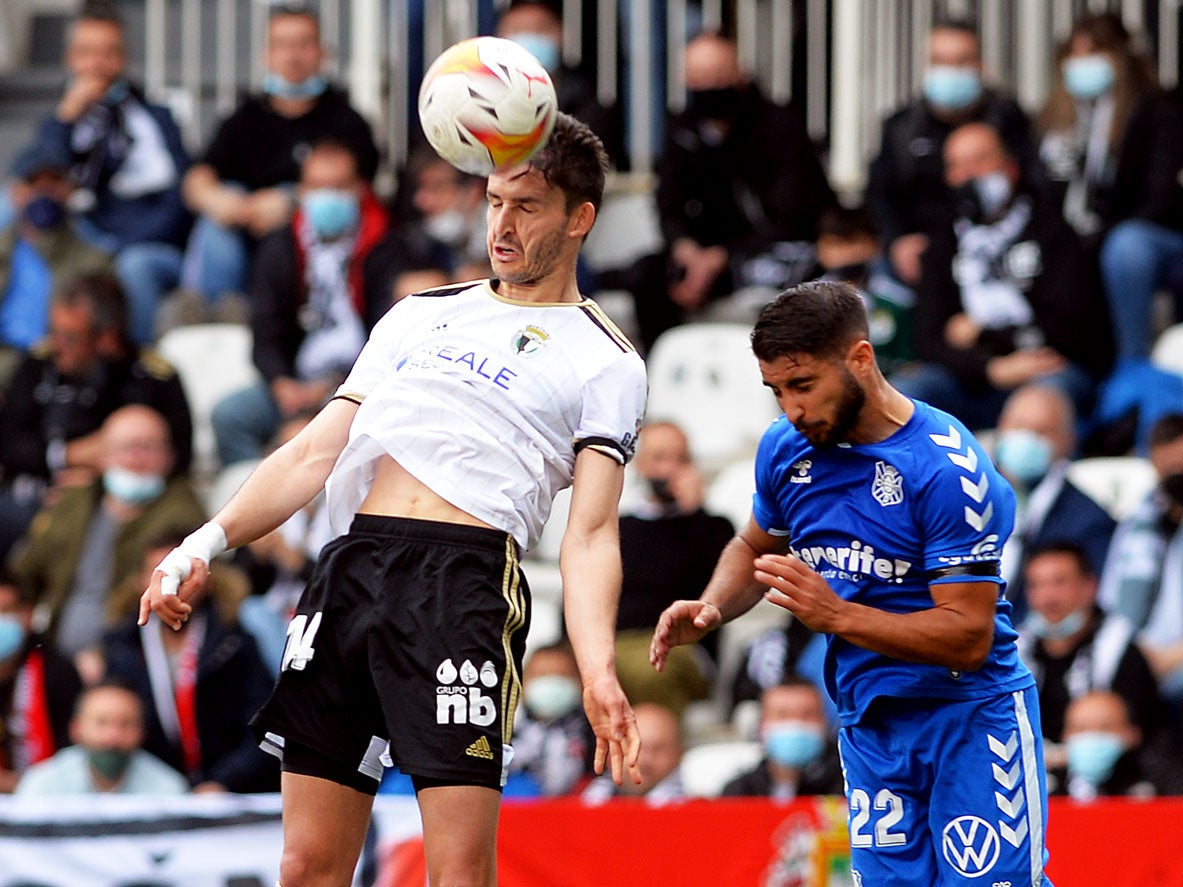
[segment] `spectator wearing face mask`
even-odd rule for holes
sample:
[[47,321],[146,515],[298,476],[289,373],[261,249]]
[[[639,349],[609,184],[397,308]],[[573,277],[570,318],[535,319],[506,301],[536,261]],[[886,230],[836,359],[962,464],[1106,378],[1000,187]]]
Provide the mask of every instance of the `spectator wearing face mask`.
[[738,776],[726,784],[721,792],[723,796],[761,796],[785,803],[799,796],[841,794],[843,790],[842,776],[836,741],[827,720],[821,694],[815,684],[800,678],[791,678],[764,691],[761,698],[760,738],[765,751],[764,757],[755,769]]
[[524,706],[515,722],[513,740],[514,756],[510,766],[510,786],[518,794],[526,793],[550,797],[572,794],[592,775],[592,762],[595,746],[593,734],[582,708],[582,688],[574,655],[567,644],[560,643],[534,650],[524,666],[522,700]]
[[72,663],[43,642],[43,638],[32,630],[33,603],[25,591],[0,567],[0,794],[12,793],[22,774],[31,766],[49,758],[69,743],[69,723],[82,683]]
[[131,404],[112,413],[103,424],[101,437],[104,469],[98,482],[68,489],[34,519],[27,541],[15,552],[12,567],[15,576],[27,586],[37,607],[37,624],[61,654],[74,658],[97,643],[105,626],[101,615],[112,591],[121,579],[139,570],[147,544],[168,528],[201,524],[206,516],[187,477],[170,477],[175,455],[166,421],[150,407]]
[[295,187],[300,177],[300,166],[312,142],[327,135],[351,146],[362,181],[371,182],[378,165],[378,154],[369,125],[350,105],[346,92],[328,82],[322,73],[324,54],[318,17],[305,4],[273,6],[267,27],[267,70],[261,94],[251,96],[219,127],[207,149],[185,176],[182,189],[190,209],[199,216],[186,252],[182,278],[184,287],[213,303],[226,293],[242,293],[247,285],[249,260],[261,237],[287,223],[296,207]]
[[930,32],[923,94],[883,121],[880,150],[870,167],[866,195],[894,274],[906,285],[915,286],[920,279],[921,257],[929,243],[928,231],[948,219],[949,194],[944,177],[942,152],[946,138],[954,129],[971,122],[985,122],[996,130],[1025,180],[1034,182],[1040,175],[1027,117],[1014,101],[984,84],[980,40],[975,26],[967,21],[950,19],[937,22]]
[[1067,795],[1078,801],[1090,801],[1100,797],[1127,797],[1145,799],[1160,796],[1183,794],[1183,771],[1177,759],[1177,753],[1160,740],[1147,741],[1142,732],[1131,720],[1128,708],[1122,698],[1112,691],[1096,690],[1077,698],[1069,705],[1065,718],[1066,764],[1048,768],[1048,788],[1051,795]]
[[319,408],[342,381],[363,347],[369,331],[390,305],[388,296],[368,285],[366,265],[372,250],[386,234],[388,217],[359,172],[356,156],[347,144],[326,137],[314,143],[302,166],[298,208],[290,223],[269,235],[260,245],[253,269],[250,294],[253,358],[263,380],[217,403],[211,419],[222,464],[261,458],[283,420]]
[[550,75],[555,87],[559,111],[569,114],[587,125],[602,141],[613,165],[622,169],[625,157],[620,116],[617,109],[606,107],[598,101],[594,82],[581,71],[566,64],[562,59],[563,25],[560,13],[561,4],[552,0],[512,0],[497,21],[496,35],[511,40],[525,48],[541,62]]
[[593,805],[602,804],[614,798],[641,798],[650,807],[659,807],[683,801],[686,797],[679,770],[684,751],[684,743],[681,725],[677,715],[668,708],[659,704],[648,702],[635,705],[634,710],[638,732],[643,738],[637,762],[641,777],[639,785],[628,778],[619,786],[615,785],[610,775],[606,773],[594,779],[580,795],[584,802]]
[[1090,570],[1100,576],[1116,523],[1109,513],[1068,479],[1068,467],[1077,450],[1076,418],[1071,402],[1059,389],[1037,382],[1021,387],[1009,396],[999,418],[994,460],[1015,491],[1017,505],[1015,527],[1003,550],[1002,574],[1007,583],[1007,597],[1012,605],[1012,618],[1018,626],[1026,614],[1025,575],[1021,567],[1027,553],[1049,542],[1069,542],[1086,553]]
[[642,427],[633,467],[645,491],[643,498],[630,512],[622,515],[619,522],[623,581],[617,617],[617,667],[623,687],[633,702],[659,702],[680,714],[689,702],[708,696],[718,637],[709,634],[702,645],[675,649],[662,672],[655,671],[649,663],[648,652],[652,633],[664,608],[677,599],[696,597],[706,586],[722,551],[735,533],[728,519],[704,511],[705,480],[694,464],[686,435],[674,422],[652,421]]
[[74,744],[31,768],[19,782],[16,793],[23,796],[102,794],[176,795],[187,793],[189,786],[184,777],[141,748],[144,735],[143,712],[139,697],[119,681],[104,681],[83,691],[70,726],[71,737]]
[[1076,23],[1057,53],[1050,95],[1038,121],[1042,139],[1040,149],[1065,218],[1091,245],[1099,246],[1101,272],[1118,350],[1119,369],[1128,363],[1146,362],[1153,341],[1152,302],[1156,291],[1168,284],[1176,290],[1177,320],[1182,320],[1180,282],[1171,279],[1172,269],[1183,267],[1183,186],[1177,176],[1183,164],[1183,119],[1176,96],[1164,94],[1158,87],[1151,64],[1135,49],[1135,42],[1116,13],[1088,15]]
[[1112,352],[1102,301],[1081,244],[1041,191],[1024,187],[1017,160],[1009,153],[999,132],[986,123],[968,123],[951,132],[944,144],[945,181],[956,196],[955,219],[931,231],[917,288],[915,347],[922,364],[895,372],[892,383],[905,394],[951,413],[973,428],[993,428],[1005,400],[1012,390],[1035,380],[1062,389],[1082,416],[1090,412],[1096,384],[1107,370]]
[[1030,550],[1024,567],[1030,610],[1019,629],[1018,652],[1035,677],[1039,693],[1040,715],[1049,767],[1061,762],[1061,750],[1054,747],[1063,739],[1065,713],[1071,701],[1093,690],[1111,690],[1124,700],[1133,720],[1145,736],[1152,737],[1165,725],[1164,708],[1153,673],[1135,642],[1133,626],[1122,616],[1106,614],[1096,603],[1097,577],[1082,549],[1072,544],[1051,542]]
[[[0,232],[0,346],[7,348],[12,356],[30,349],[48,334],[51,294],[64,282],[81,274],[111,271],[113,267],[109,255],[83,241],[70,222],[66,206],[73,189],[68,177],[69,156],[31,144],[17,153],[10,168],[13,180],[11,194],[17,217],[11,225]],[[15,364],[15,359],[0,360],[0,384],[4,383]]]
[[1137,630],[1139,643],[1159,680],[1162,694],[1172,705],[1176,718],[1183,707],[1183,414],[1175,413],[1160,418],[1150,432],[1150,459],[1160,482],[1131,516],[1119,523],[1109,550],[1099,592],[1100,605],[1108,612],[1125,616]]

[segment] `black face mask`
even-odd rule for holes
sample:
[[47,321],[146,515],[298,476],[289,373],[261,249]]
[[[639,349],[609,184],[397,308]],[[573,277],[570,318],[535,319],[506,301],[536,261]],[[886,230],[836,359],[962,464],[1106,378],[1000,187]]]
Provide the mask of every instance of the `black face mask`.
[[1183,506],[1183,472],[1179,472],[1168,476],[1162,479],[1159,484],[1160,488],[1175,506]]
[[732,119],[736,115],[738,102],[741,94],[740,90],[734,87],[719,88],[699,90],[690,90],[687,94],[687,111],[698,117],[720,120]]
[[676,498],[671,491],[668,478],[649,478],[648,482],[651,492],[655,499],[664,504],[671,504],[675,502]]
[[832,279],[855,284],[859,284],[865,281],[869,273],[870,262],[857,262],[831,268],[826,270],[826,276]]
[[1013,186],[1003,173],[993,173],[988,175],[972,179],[953,189],[955,205],[959,214],[976,224],[983,224],[997,219],[1010,203],[1013,195]]

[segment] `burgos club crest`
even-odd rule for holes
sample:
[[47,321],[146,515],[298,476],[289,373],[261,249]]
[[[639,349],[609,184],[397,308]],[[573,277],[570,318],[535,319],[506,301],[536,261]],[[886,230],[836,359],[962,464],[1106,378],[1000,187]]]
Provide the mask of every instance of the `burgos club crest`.
[[878,461],[875,467],[875,476],[872,486],[872,495],[879,504],[885,507],[900,504],[904,499],[903,478],[895,467],[883,461]]
[[545,330],[532,325],[524,328],[515,333],[511,345],[517,355],[529,355],[539,351],[548,341],[550,336]]

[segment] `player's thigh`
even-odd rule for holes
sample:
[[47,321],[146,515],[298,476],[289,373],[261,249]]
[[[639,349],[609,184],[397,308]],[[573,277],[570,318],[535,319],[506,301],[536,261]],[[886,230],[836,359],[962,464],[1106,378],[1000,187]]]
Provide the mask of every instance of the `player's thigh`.
[[943,748],[936,758],[937,772],[930,809],[931,825],[941,885],[984,885],[990,887],[1024,887],[1047,882],[1042,876],[1046,825],[1046,792],[1035,689],[1031,688],[990,699],[960,704],[946,721],[941,732]]
[[430,884],[458,883],[493,886],[496,882],[496,838],[501,792],[483,786],[461,785],[447,785],[422,788],[416,793],[423,823],[424,844]]
[[866,887],[911,887],[936,884],[936,865],[928,832],[928,788],[932,776],[924,757],[902,743],[899,732],[891,724],[883,727],[862,726],[841,729],[839,739],[849,810],[848,820],[852,868],[857,874],[856,882]]
[[284,771],[282,780],[284,850],[281,869],[284,884],[323,883],[349,884],[363,845],[372,809],[373,797],[357,790],[322,778]]

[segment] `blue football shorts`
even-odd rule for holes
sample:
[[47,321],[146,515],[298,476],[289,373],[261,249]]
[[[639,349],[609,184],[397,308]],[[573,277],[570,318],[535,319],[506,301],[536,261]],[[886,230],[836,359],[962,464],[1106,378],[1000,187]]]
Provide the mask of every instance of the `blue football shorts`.
[[915,887],[921,885],[973,885],[983,887],[1051,887],[1044,874],[1047,795],[1037,693],[1032,687],[986,699],[954,700],[878,698],[858,725],[840,729],[839,742],[848,799],[853,883],[862,887]]

